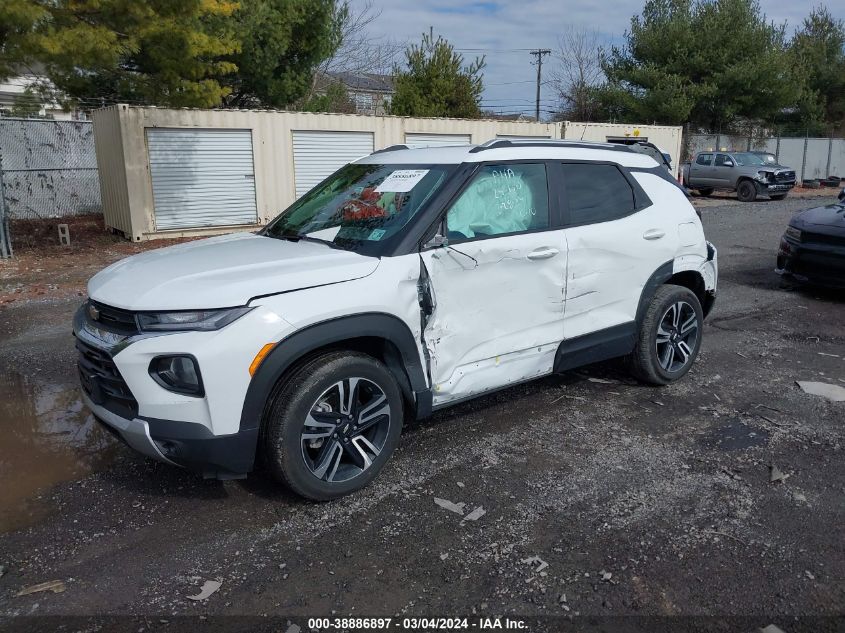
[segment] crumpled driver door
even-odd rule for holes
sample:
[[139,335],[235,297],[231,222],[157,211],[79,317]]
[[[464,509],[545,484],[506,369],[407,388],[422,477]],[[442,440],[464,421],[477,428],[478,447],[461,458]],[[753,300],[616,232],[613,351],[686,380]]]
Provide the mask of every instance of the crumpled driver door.
[[426,321],[423,336],[428,353],[435,406],[550,373],[558,346],[563,338],[563,322],[567,253],[564,231],[556,226],[556,213],[550,213],[545,167],[541,162],[528,164],[486,165],[481,167],[445,217],[449,245],[423,250],[421,257],[427,273],[432,309]]

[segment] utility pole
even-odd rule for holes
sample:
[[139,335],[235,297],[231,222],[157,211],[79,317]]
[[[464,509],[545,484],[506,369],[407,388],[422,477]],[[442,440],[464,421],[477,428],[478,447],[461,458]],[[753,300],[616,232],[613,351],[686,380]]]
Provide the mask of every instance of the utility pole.
[[551,54],[551,49],[539,49],[537,50],[530,51],[530,54],[537,57],[536,65],[537,65],[536,103],[535,116],[538,123],[540,120],[540,103],[541,81],[541,73],[543,56]]

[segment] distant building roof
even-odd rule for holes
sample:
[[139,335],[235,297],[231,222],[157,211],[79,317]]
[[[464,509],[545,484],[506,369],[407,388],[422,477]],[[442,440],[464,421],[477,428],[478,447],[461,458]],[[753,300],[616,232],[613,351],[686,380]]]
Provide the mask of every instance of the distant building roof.
[[328,73],[329,76],[343,83],[347,88],[375,92],[392,93],[394,89],[392,76],[386,75],[377,74],[342,71]]

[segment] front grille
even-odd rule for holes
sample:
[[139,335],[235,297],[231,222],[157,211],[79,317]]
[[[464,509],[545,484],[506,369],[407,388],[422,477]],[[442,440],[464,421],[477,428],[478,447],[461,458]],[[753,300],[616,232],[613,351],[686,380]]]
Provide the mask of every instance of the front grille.
[[110,306],[91,300],[90,304],[95,310],[98,318],[91,320],[91,311],[89,311],[88,317],[96,326],[111,332],[127,335],[138,334],[138,327],[135,318],[135,314],[130,311]]
[[779,172],[775,174],[775,181],[779,183],[788,182],[795,182],[795,171],[787,171],[785,172]]
[[845,237],[822,234],[804,231],[802,234],[802,242],[805,243],[821,244],[845,247]]
[[76,345],[78,352],[78,366],[82,388],[94,403],[102,406],[111,412],[125,419],[132,419],[138,415],[138,404],[110,355],[106,352],[86,344],[77,338]]

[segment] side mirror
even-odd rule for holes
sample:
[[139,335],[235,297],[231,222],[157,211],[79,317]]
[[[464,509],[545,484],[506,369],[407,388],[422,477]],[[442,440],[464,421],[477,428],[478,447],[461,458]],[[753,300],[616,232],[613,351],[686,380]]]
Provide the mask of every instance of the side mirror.
[[725,160],[723,164],[723,166],[729,167],[733,167],[734,165],[733,161],[731,160]]
[[422,245],[424,249],[445,247],[449,245],[449,241],[448,238],[437,232],[428,242]]

